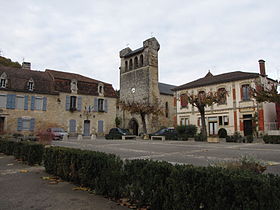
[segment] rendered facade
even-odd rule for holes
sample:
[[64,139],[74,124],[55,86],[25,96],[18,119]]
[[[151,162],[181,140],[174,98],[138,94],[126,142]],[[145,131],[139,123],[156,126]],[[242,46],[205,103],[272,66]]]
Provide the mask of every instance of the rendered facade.
[[206,93],[213,91],[226,90],[228,94],[222,102],[206,108],[206,121],[207,131],[209,135],[217,135],[220,128],[226,128],[228,136],[234,134],[234,132],[238,132],[244,136],[251,135],[256,131],[258,134],[267,133],[269,125],[277,121],[277,115],[274,103],[257,103],[251,96],[250,91],[250,87],[256,87],[257,83],[265,84],[266,86],[273,85],[275,81],[268,78],[265,72],[265,62],[262,60],[259,61],[260,73],[251,73],[238,71],[216,75],[212,75],[210,72],[204,77],[173,89],[177,98],[177,123],[182,125],[193,124],[199,127],[201,126],[200,114],[197,109],[188,103],[185,97],[185,94],[200,94],[202,91]]
[[59,71],[47,70],[43,72],[31,70],[29,66],[23,65],[23,69],[0,66],[0,129],[1,133],[20,133],[26,135],[32,134],[50,127],[62,127],[72,135],[80,134],[87,136],[92,134],[103,135],[108,132],[111,127],[114,127],[114,121],[116,114],[116,95],[112,85],[96,80],[76,74]]

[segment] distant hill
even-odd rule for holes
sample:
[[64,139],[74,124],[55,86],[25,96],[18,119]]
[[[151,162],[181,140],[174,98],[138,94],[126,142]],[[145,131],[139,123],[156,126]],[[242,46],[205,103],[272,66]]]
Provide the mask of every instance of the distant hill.
[[21,64],[20,64],[17,62],[12,61],[11,59],[0,56],[0,65],[11,67],[20,68],[22,67]]

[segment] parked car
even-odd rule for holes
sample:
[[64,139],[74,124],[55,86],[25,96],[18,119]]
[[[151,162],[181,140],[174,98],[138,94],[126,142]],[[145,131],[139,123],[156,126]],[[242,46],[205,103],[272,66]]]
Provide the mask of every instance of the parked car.
[[55,140],[62,140],[63,138],[63,136],[65,136],[69,137],[69,134],[62,128],[48,128],[46,131],[47,134],[52,136],[52,139]]
[[178,136],[177,132],[174,128],[170,127],[172,128],[163,128],[153,133],[150,133],[149,136],[151,139],[151,136],[165,136],[167,140],[176,140]]
[[119,128],[112,128],[111,130],[110,128],[109,134],[105,135],[105,138],[108,139],[121,139],[123,135],[130,135],[132,134],[128,131],[130,130]]

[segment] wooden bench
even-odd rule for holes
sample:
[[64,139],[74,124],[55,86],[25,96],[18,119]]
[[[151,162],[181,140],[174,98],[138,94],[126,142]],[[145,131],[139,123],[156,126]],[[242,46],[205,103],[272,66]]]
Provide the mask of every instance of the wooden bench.
[[151,140],[160,140],[165,141],[165,136],[151,136]]
[[123,135],[122,138],[122,140],[133,139],[137,140],[136,139],[136,135]]

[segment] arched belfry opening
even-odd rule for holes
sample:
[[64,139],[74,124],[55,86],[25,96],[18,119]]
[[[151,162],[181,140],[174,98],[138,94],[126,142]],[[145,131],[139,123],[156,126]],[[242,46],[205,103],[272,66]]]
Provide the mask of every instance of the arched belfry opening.
[[132,118],[129,122],[129,129],[133,130],[132,131],[133,136],[134,135],[138,135],[139,124],[138,123],[136,119],[134,118]]

